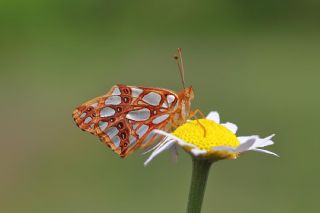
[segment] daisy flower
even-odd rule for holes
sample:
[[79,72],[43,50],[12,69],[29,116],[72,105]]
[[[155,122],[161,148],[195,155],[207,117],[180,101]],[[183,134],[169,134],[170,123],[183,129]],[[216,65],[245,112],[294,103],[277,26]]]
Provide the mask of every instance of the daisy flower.
[[174,156],[177,157],[177,147],[181,147],[186,151],[196,158],[210,159],[214,161],[222,159],[236,159],[240,153],[248,151],[253,151],[265,153],[277,156],[279,155],[267,150],[261,149],[262,148],[273,144],[272,138],[274,134],[264,138],[260,138],[258,135],[246,136],[235,136],[238,128],[235,124],[228,122],[224,123],[220,123],[220,118],[218,112],[210,112],[206,118],[190,121],[179,127],[171,134],[161,130],[154,130],[154,133],[164,136],[164,137],[157,145],[147,152],[153,151],[149,158],[145,161],[144,165],[146,165],[158,155],[165,150],[171,150]]

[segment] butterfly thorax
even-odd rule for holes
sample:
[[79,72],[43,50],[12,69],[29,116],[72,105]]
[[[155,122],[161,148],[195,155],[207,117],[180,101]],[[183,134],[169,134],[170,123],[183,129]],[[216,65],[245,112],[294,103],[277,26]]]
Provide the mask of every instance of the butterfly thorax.
[[194,95],[192,87],[191,86],[188,88],[186,88],[179,92],[178,95],[180,103],[178,104],[179,106],[177,109],[176,113],[175,111],[175,116],[173,121],[175,125],[179,126],[187,121],[187,120],[190,116],[191,108],[191,102],[194,98]]

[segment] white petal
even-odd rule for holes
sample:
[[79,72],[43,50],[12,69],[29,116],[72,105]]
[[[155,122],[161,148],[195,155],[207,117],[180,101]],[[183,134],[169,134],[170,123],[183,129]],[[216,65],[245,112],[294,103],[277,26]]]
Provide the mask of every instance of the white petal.
[[234,151],[238,153],[250,150],[250,149],[254,144],[256,141],[256,139],[254,138],[252,138],[243,143],[238,146]]
[[164,143],[166,143],[166,138],[164,139],[159,142],[154,146],[146,151],[142,153],[143,155],[148,153],[156,149]]
[[228,129],[233,133],[235,134],[236,133],[238,128],[237,125],[229,122],[223,124],[222,125]]
[[260,138],[258,138],[256,143],[255,146],[256,147],[264,147],[270,145],[274,144],[272,143],[274,142],[270,139],[275,136],[273,135],[275,134],[271,135],[267,137],[262,139]]
[[252,138],[256,139],[259,138],[257,135],[254,135],[250,136],[241,136],[237,137],[240,143],[240,144],[244,143]]
[[212,120],[219,124],[220,122],[220,118],[218,112],[214,111],[213,111],[209,113],[206,118],[210,120]]
[[154,151],[152,153],[149,157],[144,163],[144,166],[147,166],[150,162],[152,160],[158,155],[162,152],[166,150],[171,148],[175,143],[175,141],[171,140],[172,141],[168,141],[168,142],[163,144],[160,146]]
[[217,147],[213,147],[212,150],[217,151],[224,151],[232,153],[235,153],[235,149],[233,147],[227,146],[215,146]]
[[228,146],[217,146],[213,148],[213,150],[220,151],[225,151],[233,153],[238,153],[250,150],[256,148],[255,144],[257,140],[257,136],[247,136],[243,137],[238,137],[239,142],[240,140],[240,144],[239,146],[235,148]]
[[260,152],[269,154],[279,157],[279,155],[277,155],[277,154],[267,150],[259,149],[252,149],[252,151]]
[[161,130],[157,129],[153,130],[153,132],[167,137],[176,141],[180,146],[184,146],[196,148],[196,146],[192,144],[190,144],[173,135]]
[[194,156],[198,156],[202,154],[206,154],[207,152],[207,150],[202,150],[197,148],[193,148],[192,150],[191,148],[191,152]]
[[264,141],[264,143],[260,144],[259,147],[263,147],[271,145],[272,145],[275,143],[271,140],[266,140],[268,141]]

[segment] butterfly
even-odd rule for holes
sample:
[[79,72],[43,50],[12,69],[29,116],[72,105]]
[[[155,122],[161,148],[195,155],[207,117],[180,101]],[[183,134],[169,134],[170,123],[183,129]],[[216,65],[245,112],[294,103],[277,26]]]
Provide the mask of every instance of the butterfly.
[[73,118],[78,127],[83,130],[95,135],[115,152],[123,158],[127,156],[138,148],[145,148],[155,141],[158,137],[152,131],[156,129],[161,129],[166,131],[179,126],[187,121],[191,115],[191,105],[194,95],[192,87],[185,88],[183,62],[181,50],[179,47],[175,59],[179,68],[183,89],[177,94],[173,91],[161,88],[153,88],[134,86],[123,85],[121,84],[113,86],[105,95],[97,97],[81,105],[74,110],[73,114]]

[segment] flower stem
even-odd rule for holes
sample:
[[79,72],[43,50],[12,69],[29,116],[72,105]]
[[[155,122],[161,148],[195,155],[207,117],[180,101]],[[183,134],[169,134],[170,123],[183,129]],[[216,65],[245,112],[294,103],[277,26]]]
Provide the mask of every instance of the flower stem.
[[187,213],[200,213],[201,211],[202,204],[205,191],[205,189],[210,168],[213,162],[212,160],[195,158],[196,157],[192,157],[193,161],[193,167],[191,183],[190,187],[188,204],[187,209]]

